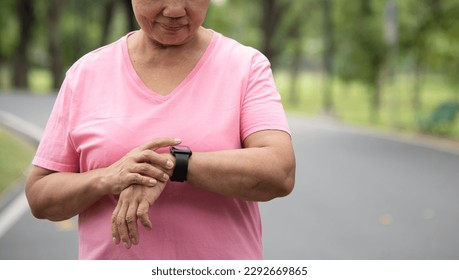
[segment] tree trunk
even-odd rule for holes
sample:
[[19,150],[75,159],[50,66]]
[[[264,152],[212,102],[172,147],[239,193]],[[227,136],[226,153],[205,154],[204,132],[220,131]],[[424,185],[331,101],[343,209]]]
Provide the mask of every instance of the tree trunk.
[[413,86],[412,105],[413,109],[416,114],[420,112],[422,108],[421,92],[422,90],[422,79],[423,81],[422,72],[423,74],[421,63],[419,58],[416,58],[416,60],[414,68],[414,82]]
[[379,121],[380,95],[381,87],[377,81],[374,85],[370,86],[371,95],[370,93],[371,98],[370,105],[371,103],[370,110],[370,122],[373,124],[377,124]]
[[18,16],[20,32],[19,33],[19,42],[14,62],[13,71],[13,86],[18,89],[28,89],[28,82],[29,62],[27,52],[31,40],[32,30],[32,26],[35,19],[35,16],[33,8],[33,0],[18,0],[16,7]]
[[387,48],[385,67],[383,65],[384,77],[383,82],[384,80],[385,85],[389,87],[392,91],[386,93],[389,98],[389,108],[391,112],[390,116],[390,120],[392,128],[399,129],[401,128],[401,118],[400,114],[401,106],[401,100],[400,91],[398,88],[398,61],[399,53],[398,8],[397,3],[393,0],[386,0],[384,14],[385,12],[384,29],[385,41]]
[[285,4],[281,4],[279,1],[273,0],[261,0],[263,13],[262,15],[261,26],[262,35],[263,40],[261,48],[262,53],[270,60],[274,69],[276,62],[275,64],[275,60],[279,54],[279,50],[275,44],[275,35],[282,18],[285,11]]
[[298,87],[299,78],[301,70],[302,50],[302,40],[299,25],[295,25],[293,32],[296,36],[294,40],[294,50],[292,62],[290,69],[290,82],[289,103],[294,106],[298,105],[300,101]]
[[52,74],[53,80],[52,86],[54,90],[58,89],[62,83],[64,72],[64,68],[61,55],[60,36],[59,27],[60,17],[63,5],[63,0],[51,0],[48,9],[47,17],[48,33],[48,52],[50,59],[50,69]]
[[106,0],[105,2],[103,14],[102,27],[102,34],[100,44],[101,46],[107,44],[108,42],[108,38],[110,30],[110,26],[112,21],[116,4],[115,0]]
[[133,11],[132,3],[131,0],[123,0],[123,4],[126,17],[127,21],[127,26],[128,32],[131,31],[138,29],[138,25],[135,18]]
[[322,5],[323,17],[323,43],[324,47],[322,60],[323,66],[324,83],[323,92],[323,109],[327,114],[332,113],[333,109],[333,91],[332,93],[333,85],[332,87],[333,79],[333,62],[334,50],[333,35],[334,29],[332,17],[333,4],[332,0],[321,0]]

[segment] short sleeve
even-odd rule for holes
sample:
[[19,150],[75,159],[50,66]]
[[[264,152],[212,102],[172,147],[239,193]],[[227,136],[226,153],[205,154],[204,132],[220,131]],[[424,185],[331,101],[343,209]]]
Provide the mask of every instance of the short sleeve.
[[258,51],[252,58],[250,73],[245,94],[243,98],[243,102],[241,110],[241,141],[255,132],[263,130],[279,130],[284,131],[290,134],[288,123],[283,106],[281,102],[281,97],[275,84],[270,64],[267,58]]
[[64,172],[79,172],[79,159],[77,151],[74,148],[69,137],[71,128],[72,94],[69,75],[67,75],[62,85],[57,97],[36,153],[32,163],[33,164],[50,170]]

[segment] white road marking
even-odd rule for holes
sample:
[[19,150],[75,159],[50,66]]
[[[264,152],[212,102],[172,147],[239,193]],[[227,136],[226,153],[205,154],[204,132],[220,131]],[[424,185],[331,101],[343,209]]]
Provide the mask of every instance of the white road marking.
[[23,192],[15,198],[0,214],[0,237],[1,239],[4,235],[17,221],[29,208],[29,206],[24,192]]
[[26,135],[38,143],[40,140],[43,133],[43,129],[42,129],[36,125],[26,121],[10,113],[0,110],[0,123],[8,128]]
[[[7,231],[14,226],[14,225],[20,218],[29,208],[28,202],[25,195],[25,192],[22,192],[10,202],[2,212],[0,212],[0,238],[2,238]],[[0,111],[0,123],[8,128],[26,135],[33,140],[38,144],[40,140],[43,133],[43,129],[12,114],[4,111]]]

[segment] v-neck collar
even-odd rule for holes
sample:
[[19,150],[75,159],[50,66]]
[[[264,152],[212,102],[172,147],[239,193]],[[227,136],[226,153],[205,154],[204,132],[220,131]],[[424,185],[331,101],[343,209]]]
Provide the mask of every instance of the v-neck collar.
[[130,58],[128,48],[128,37],[138,31],[134,31],[129,33],[123,37],[121,42],[124,64],[127,69],[128,75],[137,88],[139,92],[150,97],[159,101],[164,101],[169,99],[173,96],[180,93],[187,83],[194,78],[199,71],[202,66],[210,56],[218,40],[218,33],[212,30],[210,30],[212,33],[212,37],[210,42],[206,49],[196,64],[190,72],[186,76],[170,93],[166,95],[162,95],[152,90],[146,86],[137,73]]

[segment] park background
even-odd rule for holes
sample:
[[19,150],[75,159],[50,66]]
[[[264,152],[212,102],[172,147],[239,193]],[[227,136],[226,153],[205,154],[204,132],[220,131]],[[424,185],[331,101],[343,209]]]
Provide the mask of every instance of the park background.
[[[459,1],[452,0],[212,0],[205,26],[260,50],[270,59],[277,84],[288,113],[329,118],[335,121],[404,134],[419,134],[445,138],[455,141],[459,140],[459,125],[456,119],[459,97]],[[56,94],[69,67],[85,53],[116,40],[130,31],[138,28],[133,17],[130,0],[2,0],[0,7],[0,94]],[[30,163],[34,148],[28,146],[6,131],[0,129],[0,192],[22,174]]]

